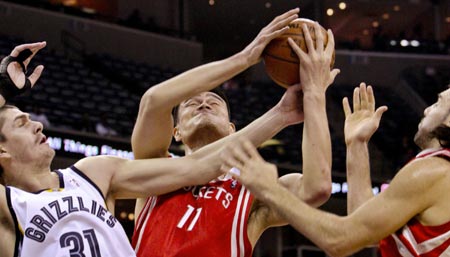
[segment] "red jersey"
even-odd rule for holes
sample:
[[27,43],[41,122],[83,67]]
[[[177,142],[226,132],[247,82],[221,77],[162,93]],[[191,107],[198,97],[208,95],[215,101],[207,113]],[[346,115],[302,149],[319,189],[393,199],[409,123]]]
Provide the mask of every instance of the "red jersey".
[[[386,238],[381,241],[379,246],[380,252],[383,257],[431,257],[450,256],[450,221],[444,224],[437,226],[423,226],[417,219],[413,218],[402,228],[395,233]],[[450,149],[440,149],[438,150],[427,150],[423,151],[416,156],[416,158],[424,158],[432,156],[441,156],[450,158]]]
[[137,220],[132,240],[137,256],[154,257],[196,257],[209,256],[250,257],[252,253],[252,248],[247,235],[247,226],[250,209],[253,201],[253,197],[248,190],[234,179],[228,177],[222,180],[215,180],[206,185],[189,187],[161,196],[148,198],[146,203]]

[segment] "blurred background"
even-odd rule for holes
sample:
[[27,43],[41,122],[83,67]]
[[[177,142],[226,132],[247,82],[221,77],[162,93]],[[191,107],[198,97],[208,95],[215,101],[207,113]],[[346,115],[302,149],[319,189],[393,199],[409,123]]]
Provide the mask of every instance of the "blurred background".
[[[307,0],[303,1],[273,0],[168,0],[164,1],[148,0],[16,0],[0,2],[0,55],[5,56],[19,43],[47,40],[47,48],[37,55],[32,65],[45,64],[45,71],[33,92],[16,99],[14,103],[44,123],[50,145],[58,152],[53,168],[67,167],[81,157],[102,154],[110,154],[133,159],[129,140],[137,114],[140,97],[148,88],[198,65],[230,56],[244,48],[273,17],[291,8],[301,7],[300,16],[318,21],[325,27],[333,30],[336,43],[336,67],[341,69],[341,73],[327,93],[327,108],[333,147],[333,197],[321,208],[342,215],[346,214],[345,147],[343,133],[344,117],[340,103],[344,96],[352,96],[353,88],[363,81],[373,85],[378,105],[387,105],[389,108],[370,144],[373,189],[376,194],[396,174],[397,170],[419,151],[412,140],[425,107],[437,100],[437,93],[447,88],[450,82],[450,0]],[[231,102],[232,118],[238,129],[243,127],[277,103],[284,91],[265,74],[264,64],[260,63],[221,85]],[[255,257],[327,256],[305,238],[288,226],[267,230],[254,251]],[[260,152],[268,160],[277,164],[282,174],[301,171],[301,126],[293,126],[283,131],[260,148]],[[115,213],[128,232],[132,234],[134,219],[134,201],[118,201]],[[366,249],[353,256],[377,257],[377,248]],[[174,143],[170,149],[176,154],[183,155],[183,147]]]

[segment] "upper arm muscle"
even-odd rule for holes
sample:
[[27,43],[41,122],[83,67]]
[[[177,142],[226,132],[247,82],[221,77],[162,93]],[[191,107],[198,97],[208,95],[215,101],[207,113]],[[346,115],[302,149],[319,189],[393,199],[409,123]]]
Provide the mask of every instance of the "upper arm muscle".
[[151,158],[162,157],[166,156],[171,142],[172,137],[173,123],[170,110],[151,108],[147,106],[152,104],[150,103],[141,103],[141,104],[137,120],[132,133],[132,147],[134,155],[136,159]]
[[434,186],[440,182],[440,178],[443,174],[438,170],[440,169],[433,160],[425,160],[425,159],[410,163],[400,171],[386,190],[379,195],[371,199],[356,210],[350,217],[351,221],[355,223],[355,229],[360,231],[360,235],[366,235],[369,243],[375,242],[385,237],[399,229],[411,219],[421,213],[433,204]]

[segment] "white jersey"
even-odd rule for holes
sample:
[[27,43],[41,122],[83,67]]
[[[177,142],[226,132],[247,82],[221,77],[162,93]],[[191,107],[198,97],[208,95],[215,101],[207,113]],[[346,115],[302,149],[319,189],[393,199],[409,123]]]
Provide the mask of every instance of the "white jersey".
[[16,248],[14,256],[21,257],[60,257],[64,256],[71,257],[100,257],[118,256],[123,257],[136,256],[121,225],[111,213],[107,210],[104,198],[98,187],[86,176],[73,166],[67,169],[56,171],[60,180],[60,188],[31,193],[12,187],[6,187],[8,205],[16,225]]

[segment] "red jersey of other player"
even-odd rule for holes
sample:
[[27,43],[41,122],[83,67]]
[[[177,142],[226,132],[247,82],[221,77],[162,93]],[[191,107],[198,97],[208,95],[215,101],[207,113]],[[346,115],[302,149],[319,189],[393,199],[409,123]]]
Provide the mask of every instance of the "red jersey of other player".
[[[166,157],[173,137],[184,144],[186,156],[199,150],[213,145],[221,152],[225,142],[246,139],[258,146],[287,126],[304,122],[302,142],[302,156],[303,174],[293,173],[280,177],[279,182],[302,200],[313,206],[319,206],[327,200],[331,193],[331,143],[325,103],[325,91],[333,81],[338,72],[329,68],[334,48],[333,34],[328,31],[328,42],[325,49],[323,35],[316,35],[318,49],[309,49],[308,53],[302,52],[294,42],[289,43],[297,55],[302,54],[301,70],[302,84],[289,87],[278,104],[246,127],[235,133],[235,125],[230,122],[228,103],[223,95],[213,89],[261,60],[261,54],[267,44],[274,38],[286,32],[289,23],[297,17],[298,9],[294,9],[277,17],[259,33],[253,42],[240,52],[228,58],[197,67],[152,87],[145,93],[141,101],[139,113],[132,137],[133,151],[137,159],[143,158]],[[243,187],[232,180],[223,181],[219,180],[206,185],[198,186],[195,191],[181,189],[174,193],[160,196],[150,199],[139,199],[136,208],[136,214],[139,218],[133,241],[139,256],[236,256],[251,256],[251,250],[264,230],[270,227],[285,225],[286,221],[275,211],[251,196]],[[308,45],[315,46],[307,29],[304,35]]]
[[132,243],[138,256],[151,256],[155,257],[174,256],[214,256],[219,253],[223,256],[250,257],[252,253],[252,247],[247,236],[247,220],[253,200],[253,196],[233,178],[227,177],[222,180],[213,181],[205,185],[184,188],[172,193],[156,197],[149,198],[137,221]]

